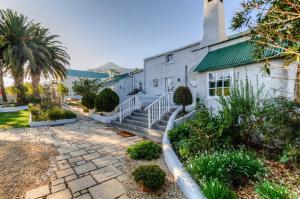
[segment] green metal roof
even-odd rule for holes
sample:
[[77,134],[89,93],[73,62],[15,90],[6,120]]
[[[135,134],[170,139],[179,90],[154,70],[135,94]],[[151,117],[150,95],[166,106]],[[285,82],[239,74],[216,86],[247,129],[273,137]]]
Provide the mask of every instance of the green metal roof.
[[75,77],[88,78],[94,78],[96,79],[107,78],[110,76],[106,73],[100,73],[88,71],[84,71],[68,69],[67,72],[68,72],[67,76]]
[[[245,41],[243,42],[237,43],[232,45],[209,52],[196,68],[194,71],[201,72],[209,71],[218,70],[235,67],[243,65],[257,62],[262,61],[255,58],[254,54],[255,46],[253,42],[249,41]],[[269,58],[267,57],[275,56],[280,53],[280,50],[276,49],[271,49],[265,51],[262,59]]]
[[125,78],[129,77],[129,74],[127,73],[125,74],[119,75],[115,77],[108,79],[107,79],[103,81],[102,80],[102,85],[105,86],[109,85],[114,84]]

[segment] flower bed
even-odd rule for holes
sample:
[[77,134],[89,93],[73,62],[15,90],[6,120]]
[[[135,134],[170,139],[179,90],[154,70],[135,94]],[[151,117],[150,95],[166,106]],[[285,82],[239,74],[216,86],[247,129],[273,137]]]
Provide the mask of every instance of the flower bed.
[[195,118],[175,128],[168,133],[169,139],[175,151],[184,165],[186,169],[198,184],[207,199],[222,198],[230,199],[233,198],[272,198],[275,194],[277,198],[292,198],[300,194],[299,177],[300,179],[300,167],[299,169],[300,157],[299,141],[300,133],[300,117],[297,104],[281,98],[277,99],[266,99],[259,93],[256,95],[251,88],[241,88],[233,90],[231,96],[224,98],[220,98],[221,109],[218,115],[214,115],[206,108],[202,106],[197,110]]
[[36,105],[31,105],[29,109],[30,113],[31,113],[29,126],[33,127],[44,126],[48,125],[52,126],[55,125],[59,125],[76,122],[76,114],[70,111],[62,109],[63,108],[57,107],[53,107],[47,110],[41,108],[40,106]]

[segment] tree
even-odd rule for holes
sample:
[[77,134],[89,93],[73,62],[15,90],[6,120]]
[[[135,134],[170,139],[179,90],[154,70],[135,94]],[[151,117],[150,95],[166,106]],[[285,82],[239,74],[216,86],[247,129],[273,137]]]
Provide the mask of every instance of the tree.
[[89,93],[85,93],[81,99],[81,101],[82,105],[89,109],[93,109],[95,106],[95,101],[96,95],[93,93],[87,92]]
[[8,68],[14,80],[14,84],[17,90],[17,103],[22,104],[26,103],[25,93],[23,83],[24,85],[24,66],[29,62],[33,65],[35,65],[35,62],[32,51],[27,45],[31,38],[31,35],[34,29],[34,28],[28,20],[28,18],[21,14],[16,13],[11,10],[0,10],[0,38],[1,42],[5,44],[3,48],[3,60],[5,64]]
[[1,48],[0,49],[0,93],[2,94],[2,98],[3,102],[7,102],[7,97],[5,89],[4,81],[5,67],[2,60],[2,52],[3,52]]
[[61,45],[61,42],[57,41],[58,35],[52,35],[49,30],[42,27],[38,24],[36,24],[31,41],[29,45],[32,50],[34,58],[36,61],[35,65],[30,63],[26,69],[26,75],[31,77],[34,94],[35,98],[40,99],[39,88],[40,80],[42,75],[46,79],[52,78],[57,79],[63,79],[67,76],[67,71],[66,66],[69,65],[69,61],[70,57],[65,50]]
[[245,0],[242,4],[242,9],[236,13],[232,21],[232,29],[235,30],[242,28],[246,28],[250,29],[250,36],[256,47],[254,54],[259,61],[262,58],[266,50],[271,51],[274,57],[269,57],[265,62],[262,70],[270,75],[270,67],[269,58],[280,57],[284,58],[284,68],[289,69],[290,64],[296,61],[298,63],[296,79],[295,84],[295,92],[297,97],[300,97],[300,87],[299,89],[300,81],[300,74],[299,70],[300,66],[300,6],[300,0]]
[[99,95],[97,95],[95,103],[96,110],[99,112],[110,112],[114,110],[119,103],[119,97],[113,90],[109,88],[106,88],[100,92]]
[[182,105],[183,107],[183,113],[186,113],[185,107],[191,104],[192,104],[193,101],[192,94],[189,88],[184,86],[179,86],[174,93],[173,98],[174,103],[178,105]]
[[99,81],[97,80],[93,80],[84,78],[80,78],[79,81],[75,81],[72,87],[74,92],[75,92],[79,95],[83,96],[87,93],[90,92],[95,94],[99,94],[98,93],[101,87],[101,84],[97,82]]
[[64,98],[67,94],[68,96],[69,91],[70,90],[61,83],[58,83],[57,88],[58,95],[60,96],[62,102]]

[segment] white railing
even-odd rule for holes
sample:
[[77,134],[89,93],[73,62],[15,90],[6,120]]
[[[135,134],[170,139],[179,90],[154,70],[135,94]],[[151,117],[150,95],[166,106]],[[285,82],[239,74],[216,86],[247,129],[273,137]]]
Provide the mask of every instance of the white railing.
[[137,94],[136,96],[135,94],[134,96],[125,101],[121,104],[118,106],[119,112],[119,120],[121,123],[123,119],[128,116],[131,115],[132,112],[140,108],[140,104],[138,98]]
[[150,127],[157,121],[161,119],[161,118],[165,113],[170,111],[171,100],[170,98],[171,96],[169,92],[165,94],[148,106],[145,110],[148,111],[148,128],[152,128]]

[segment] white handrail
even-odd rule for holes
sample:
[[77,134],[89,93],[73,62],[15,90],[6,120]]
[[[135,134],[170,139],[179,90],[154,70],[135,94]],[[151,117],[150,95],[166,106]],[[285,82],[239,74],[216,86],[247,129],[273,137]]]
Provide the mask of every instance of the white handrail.
[[147,112],[148,110],[148,128],[152,128],[150,127],[157,121],[161,119],[161,118],[165,113],[170,111],[171,100],[170,98],[171,96],[169,92],[167,92],[158,99],[156,100],[145,109]]
[[123,119],[128,116],[131,115],[132,112],[138,109],[139,109],[140,105],[139,100],[137,95],[135,95],[125,101],[121,104],[118,106],[119,110],[119,120],[121,123]]

